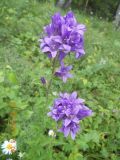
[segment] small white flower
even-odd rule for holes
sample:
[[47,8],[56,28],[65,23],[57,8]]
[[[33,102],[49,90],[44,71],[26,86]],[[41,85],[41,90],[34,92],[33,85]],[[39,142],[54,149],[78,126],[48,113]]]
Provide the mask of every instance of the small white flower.
[[18,157],[21,158],[24,156],[24,153],[20,152],[19,151]]
[[106,64],[107,60],[106,60],[102,58],[101,57],[100,64],[102,65]]
[[17,150],[16,141],[12,139],[11,138],[8,142],[7,140],[5,141],[4,142],[1,146],[3,154],[7,155],[8,153],[10,155],[11,154]]
[[53,130],[49,130],[48,135],[52,137],[56,137],[56,135],[54,131]]
[[57,92],[52,92],[53,96],[57,96],[58,95]]

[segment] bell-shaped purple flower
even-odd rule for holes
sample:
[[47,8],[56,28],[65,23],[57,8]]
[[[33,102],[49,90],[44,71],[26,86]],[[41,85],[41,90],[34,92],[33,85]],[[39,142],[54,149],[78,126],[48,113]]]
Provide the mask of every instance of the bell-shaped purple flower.
[[41,45],[42,51],[43,53],[47,53],[49,58],[53,58],[56,57],[58,49],[59,49],[60,45],[62,42],[61,37],[59,36],[52,36],[50,37],[46,37],[42,40],[40,41],[42,42]]
[[70,133],[71,135],[71,137],[74,141],[76,134],[79,130],[80,129],[79,124],[77,124],[73,122],[72,122],[70,123],[69,124],[69,125],[65,127],[63,124],[62,128],[59,129],[60,132],[63,132],[65,137],[67,137]]
[[67,137],[70,133],[73,140],[74,139],[75,139],[76,134],[79,130],[79,126],[80,120],[84,119],[85,117],[93,115],[92,114],[92,110],[91,110],[86,106],[84,104],[84,100],[79,98],[77,98],[77,93],[75,92],[71,93],[73,94],[64,93],[62,94],[61,92],[59,98],[55,100],[53,105],[50,110],[51,110],[48,114],[48,116],[52,117],[56,122],[61,121],[62,123],[62,127],[58,130],[61,132],[63,132],[65,137]]
[[72,66],[65,66],[63,62],[61,62],[61,66],[55,73],[56,76],[60,77],[63,81],[65,84],[68,78],[72,78],[72,74],[69,73],[69,72],[72,68]]

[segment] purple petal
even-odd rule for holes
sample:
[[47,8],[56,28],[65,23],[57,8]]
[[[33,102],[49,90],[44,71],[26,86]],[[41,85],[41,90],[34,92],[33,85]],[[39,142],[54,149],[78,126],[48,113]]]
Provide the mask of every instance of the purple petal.
[[71,132],[71,137],[74,141],[76,135],[75,132],[71,131],[70,134]]
[[60,36],[53,36],[54,41],[60,43],[62,43],[62,40]]
[[77,92],[76,91],[72,93],[71,96],[72,99],[76,99],[77,97]]
[[64,83],[66,83],[67,79],[67,77],[63,76],[62,78]]
[[71,114],[71,110],[68,108],[65,112],[66,116],[69,116]]
[[70,71],[72,69],[72,65],[68,66],[67,67],[68,71]]
[[78,117],[80,120],[88,116],[91,116],[93,112],[91,111],[93,110],[87,109],[83,109],[79,111],[78,116]]
[[79,110],[80,110],[80,106],[78,105],[76,105],[73,109],[74,114],[78,114]]
[[72,78],[73,76],[73,75],[69,73],[67,74],[66,75],[67,78]]
[[67,127],[71,122],[71,120],[69,119],[65,119],[64,126]]
[[79,58],[85,54],[85,53],[84,49],[79,49],[79,50],[76,54],[76,58]]
[[45,37],[44,39],[45,43],[49,45],[51,41],[51,38]]
[[70,129],[69,127],[65,127],[64,130],[64,136],[67,137],[69,135]]
[[76,123],[77,124],[79,124],[79,120],[76,116],[72,121]]
[[86,31],[86,26],[82,24],[81,24],[77,26],[77,30],[78,29],[85,31]]
[[70,52],[71,48],[69,45],[63,44],[63,49],[64,47],[65,51]]
[[50,48],[48,47],[44,47],[42,50],[42,52],[49,52],[50,50]]
[[50,111],[48,114],[47,112],[47,116],[52,116],[52,113]]
[[76,99],[76,103],[81,104],[82,104],[86,101],[84,99],[78,98]]
[[57,51],[53,51],[51,52],[52,58],[55,58],[57,54]]
[[60,51],[59,54],[59,60],[60,62],[65,58],[66,54],[64,52]]
[[40,48],[42,49],[46,44],[43,42],[40,44]]
[[61,72],[57,71],[56,70],[55,75],[60,77],[61,76]]

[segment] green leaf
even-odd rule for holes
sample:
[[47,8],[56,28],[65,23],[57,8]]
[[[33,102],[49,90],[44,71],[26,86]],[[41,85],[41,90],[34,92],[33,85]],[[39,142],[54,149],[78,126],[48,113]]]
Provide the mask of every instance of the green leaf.
[[11,72],[9,73],[8,74],[8,80],[14,84],[17,84],[17,79],[15,73]]
[[4,81],[4,76],[3,71],[0,71],[0,83]]

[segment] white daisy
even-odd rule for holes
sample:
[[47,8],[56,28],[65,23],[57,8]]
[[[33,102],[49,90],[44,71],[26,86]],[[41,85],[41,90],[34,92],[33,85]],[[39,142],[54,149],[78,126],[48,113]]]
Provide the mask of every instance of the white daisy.
[[16,141],[12,139],[11,138],[8,142],[7,140],[5,141],[4,142],[1,146],[3,154],[7,154],[5,155],[9,154],[9,155],[16,151],[17,150]]
[[56,135],[54,131],[53,130],[49,130],[48,135],[52,137],[56,137]]

